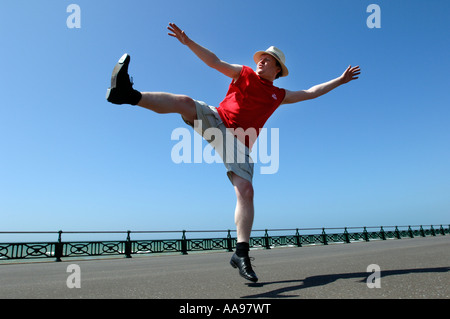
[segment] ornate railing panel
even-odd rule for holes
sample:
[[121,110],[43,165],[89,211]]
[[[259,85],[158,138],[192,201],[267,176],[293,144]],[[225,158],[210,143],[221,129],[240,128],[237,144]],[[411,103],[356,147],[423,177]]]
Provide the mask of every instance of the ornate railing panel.
[[56,243],[0,243],[0,259],[15,259],[34,258],[53,257],[55,256],[54,252]]
[[[78,257],[122,255],[128,258],[138,254],[178,253],[185,254],[197,251],[232,251],[236,246],[236,238],[231,236],[231,230],[220,230],[216,231],[170,231],[165,232],[157,231],[81,232],[0,232],[0,235],[7,234],[58,234],[57,242],[9,243],[0,243],[0,260],[46,258],[53,258],[59,261],[63,258]],[[254,234],[261,232],[261,236],[255,236],[250,238],[250,248],[255,249],[261,248],[266,249],[284,246],[290,246],[301,247],[305,245],[327,245],[333,243],[347,244],[352,242],[396,239],[435,236],[444,236],[450,234],[450,225],[428,226],[396,226],[328,228],[253,230]],[[122,241],[92,241],[66,242],[61,239],[63,234],[100,234],[126,234],[126,239]],[[166,233],[181,233],[181,239],[131,240],[131,234],[144,234]],[[227,237],[207,238],[198,238],[188,239],[185,233],[199,233],[201,232],[227,233]]]

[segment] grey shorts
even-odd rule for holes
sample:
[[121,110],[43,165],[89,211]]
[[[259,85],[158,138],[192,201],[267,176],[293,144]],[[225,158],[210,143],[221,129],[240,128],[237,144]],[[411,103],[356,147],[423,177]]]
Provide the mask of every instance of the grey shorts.
[[252,183],[254,164],[250,154],[249,148],[247,147],[232,134],[223,123],[217,111],[216,107],[210,106],[204,102],[194,100],[196,105],[197,119],[194,124],[191,123],[183,119],[189,126],[193,127],[195,131],[205,138],[208,142],[220,156],[227,170],[227,175],[232,183],[232,172]]

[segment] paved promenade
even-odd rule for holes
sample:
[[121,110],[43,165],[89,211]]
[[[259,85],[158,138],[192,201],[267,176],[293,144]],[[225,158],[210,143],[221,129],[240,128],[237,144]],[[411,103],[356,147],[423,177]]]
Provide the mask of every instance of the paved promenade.
[[[193,253],[185,256],[179,255],[145,256],[140,257],[88,260],[66,258],[63,262],[32,262],[0,263],[0,298],[165,298],[197,299],[276,298],[290,299],[305,298],[377,298],[431,298],[450,299],[450,235],[432,237],[317,246],[309,246],[298,248],[280,248],[268,250],[253,250],[255,270],[260,279],[258,283],[253,284],[241,278],[229,264],[231,252]],[[367,279],[373,272],[367,272],[367,267],[372,264],[378,265],[381,271],[380,288],[368,288]],[[71,263],[79,266],[80,288],[67,288],[67,278],[75,273],[66,271]]]

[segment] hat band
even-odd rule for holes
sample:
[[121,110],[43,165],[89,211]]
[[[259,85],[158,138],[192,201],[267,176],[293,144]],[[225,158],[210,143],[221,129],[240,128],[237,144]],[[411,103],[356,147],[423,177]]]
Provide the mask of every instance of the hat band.
[[281,60],[277,54],[273,52],[270,52],[270,54],[272,54],[278,61],[282,61]]

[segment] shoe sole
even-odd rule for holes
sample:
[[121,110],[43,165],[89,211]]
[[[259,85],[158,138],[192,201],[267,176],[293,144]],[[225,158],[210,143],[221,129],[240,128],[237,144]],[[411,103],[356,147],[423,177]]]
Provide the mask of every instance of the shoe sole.
[[106,95],[106,99],[110,102],[112,102],[112,98],[114,94],[115,88],[116,90],[117,80],[117,76],[118,74],[121,70],[124,65],[128,65],[130,60],[130,57],[126,52],[119,60],[115,66],[112,73],[111,80],[111,87],[107,89]]

